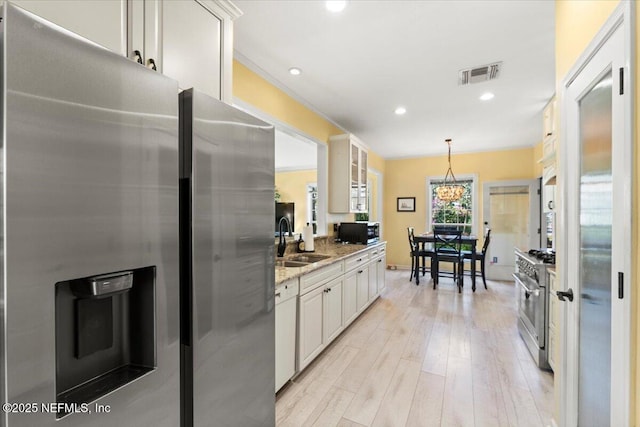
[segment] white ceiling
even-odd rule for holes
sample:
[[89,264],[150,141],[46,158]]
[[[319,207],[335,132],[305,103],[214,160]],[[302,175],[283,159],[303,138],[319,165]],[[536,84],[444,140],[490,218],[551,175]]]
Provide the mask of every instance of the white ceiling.
[[[354,134],[378,154],[386,158],[414,157],[446,153],[445,138],[453,138],[452,153],[482,151],[531,146],[542,140],[542,108],[554,92],[554,2],[549,0],[465,1],[350,1],[344,11],[336,14],[325,10],[324,1],[233,0],[244,14],[234,22],[234,44],[236,58],[345,130]],[[458,87],[458,70],[503,61],[500,79]],[[486,103],[477,98],[486,91],[494,92],[496,98]],[[405,106],[408,112],[403,116],[395,116],[394,111],[399,104]],[[290,67],[302,68],[301,76],[293,76],[288,73]]]

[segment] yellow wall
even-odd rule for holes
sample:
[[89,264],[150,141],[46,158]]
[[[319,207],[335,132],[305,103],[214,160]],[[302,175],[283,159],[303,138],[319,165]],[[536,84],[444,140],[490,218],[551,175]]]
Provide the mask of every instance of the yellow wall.
[[326,143],[330,136],[345,133],[331,123],[303,105],[234,59],[233,66],[233,95],[277,119],[321,141]]
[[385,169],[385,164],[386,164],[385,160],[374,152],[370,151],[369,149],[367,158],[368,164],[368,168],[371,168],[376,170],[379,172],[384,173]]
[[[557,0],[556,8],[556,93],[561,95],[560,88],[563,80],[568,72],[620,2],[616,0],[606,1],[575,1]],[[638,356],[640,342],[638,335],[640,318],[636,314],[640,301],[640,293],[634,285],[635,298],[632,302],[632,339],[631,346],[632,350],[631,397],[631,419],[632,425],[640,425],[640,412],[636,410],[640,404],[640,394],[636,393],[637,376],[640,369]],[[637,259],[632,268],[631,284],[636,284],[638,276],[638,266],[640,262],[640,239],[638,227],[638,201],[637,192],[640,187],[640,180],[637,166],[640,159],[640,150],[636,149],[633,170],[633,178],[635,189],[632,199],[633,216],[632,221],[632,259]],[[637,127],[640,122],[640,113],[637,102],[640,89],[636,83],[634,97],[634,106],[636,114],[633,125],[633,135],[634,147],[638,147],[638,140]],[[635,36],[636,55],[635,72],[635,82],[640,81],[640,56],[638,50],[640,46],[640,34],[637,30]],[[640,18],[640,8],[636,8],[636,26]],[[558,98],[558,108],[561,104],[563,99]]]
[[[408,226],[414,226],[417,232],[424,232],[426,226],[427,204],[427,176],[443,176],[448,166],[446,156],[387,160],[384,182],[384,211],[385,239],[388,243],[387,248],[387,264],[406,266],[411,265],[406,230]],[[506,180],[531,179],[540,176],[534,169],[535,160],[533,147],[522,149],[452,155],[451,162],[454,173],[458,176],[477,173],[478,183],[477,226],[482,234],[482,211],[483,207],[482,190],[484,182]],[[397,197],[416,197],[416,212],[396,212]]]
[[298,233],[302,232],[302,228],[307,222],[308,209],[307,204],[307,184],[313,183],[317,182],[317,170],[306,170],[302,171],[276,172],[275,176],[275,184],[281,196],[280,202],[295,202],[295,218],[294,231]]
[[[556,79],[557,87],[570,69],[617,6],[619,2],[615,0],[588,1],[580,0],[556,0]],[[558,89],[555,93],[561,93]]]
[[369,206],[369,217],[370,221],[378,221],[379,219],[377,208],[378,192],[378,176],[372,173],[368,173],[367,178],[370,186],[371,200],[371,206]]

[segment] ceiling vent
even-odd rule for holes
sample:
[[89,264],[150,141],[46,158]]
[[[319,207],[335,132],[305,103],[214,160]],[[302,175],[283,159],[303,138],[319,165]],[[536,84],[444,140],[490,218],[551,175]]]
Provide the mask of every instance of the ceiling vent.
[[459,85],[465,85],[482,82],[498,78],[500,74],[502,66],[502,61],[473,68],[460,70],[459,73]]

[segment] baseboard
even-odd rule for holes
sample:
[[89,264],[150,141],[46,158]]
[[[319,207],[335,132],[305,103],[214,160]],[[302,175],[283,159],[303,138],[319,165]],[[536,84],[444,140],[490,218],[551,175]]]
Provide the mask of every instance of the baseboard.
[[388,264],[387,267],[387,269],[392,270],[404,270],[409,271],[411,270],[411,266],[409,265],[402,265]]

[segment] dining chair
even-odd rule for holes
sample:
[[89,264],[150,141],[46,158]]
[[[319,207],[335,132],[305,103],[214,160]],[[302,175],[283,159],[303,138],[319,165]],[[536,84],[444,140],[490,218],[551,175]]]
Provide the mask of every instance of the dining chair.
[[[480,261],[480,272],[476,267],[476,277],[479,272],[482,278],[485,289],[489,289],[487,287],[485,273],[485,264],[486,256],[490,240],[491,229],[487,229],[487,232],[484,238],[484,241],[482,249],[480,253],[476,252],[475,255],[470,251],[462,251],[464,262],[474,262]],[[464,276],[464,263],[463,262],[462,272]]]
[[[463,285],[462,276],[464,258],[462,252],[462,231],[450,229],[444,230],[434,228],[434,254],[433,258],[434,264],[434,289],[436,289],[440,275],[452,277],[456,283],[460,292]],[[451,263],[452,267],[451,272],[445,271],[441,271],[440,266],[440,262]]]
[[[426,259],[428,256],[431,260],[429,271],[433,278],[433,272],[432,268],[433,262],[432,258],[433,254],[433,251],[421,249],[419,244],[415,242],[415,232],[414,227],[408,227],[407,229],[410,248],[410,254],[412,261],[411,270],[410,281],[412,281],[414,274],[418,275],[418,273],[421,268],[423,276],[424,276],[427,270],[426,265]],[[422,260],[422,266],[420,269],[420,260]],[[418,280],[416,280],[416,284],[418,284]]]

